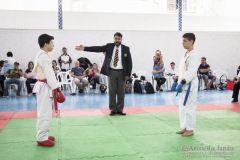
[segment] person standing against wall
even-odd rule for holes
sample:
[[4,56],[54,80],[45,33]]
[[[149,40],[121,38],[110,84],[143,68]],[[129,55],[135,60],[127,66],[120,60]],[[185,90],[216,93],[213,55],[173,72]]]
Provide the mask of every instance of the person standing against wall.
[[61,71],[65,72],[69,70],[70,70],[70,64],[72,63],[72,59],[71,58],[67,53],[67,48],[65,47],[64,46],[62,50],[63,54],[59,57],[58,61],[60,65]]
[[14,57],[13,59],[13,55],[12,52],[8,51],[10,52],[7,52],[6,56],[7,54],[7,58],[4,60],[7,60],[10,65],[11,63],[12,67],[16,61]]
[[106,53],[103,65],[101,70],[101,74],[103,74],[109,77],[109,102],[110,116],[114,116],[116,114],[122,115],[126,115],[126,113],[123,113],[124,106],[125,86],[126,81],[128,80],[131,75],[132,67],[132,60],[130,51],[129,47],[122,44],[122,34],[118,32],[114,34],[114,43],[109,43],[105,45],[101,46],[86,47],[82,45],[76,46],[75,50],[79,51],[98,52],[106,52]]

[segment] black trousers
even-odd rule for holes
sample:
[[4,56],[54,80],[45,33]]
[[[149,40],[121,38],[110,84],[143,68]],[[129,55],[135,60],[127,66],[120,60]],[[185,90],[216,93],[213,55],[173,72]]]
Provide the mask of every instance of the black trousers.
[[100,84],[99,79],[99,77],[91,77],[89,81],[90,83],[93,87],[93,89],[96,89],[96,84]]
[[239,92],[240,86],[240,82],[239,82],[235,84],[234,85],[234,86],[232,98],[237,99],[238,99]]
[[0,75],[0,91],[4,91],[4,83],[5,77],[2,75]]
[[165,83],[166,79],[164,78],[155,78],[155,79],[157,82],[157,86],[159,86],[159,87],[163,84]]
[[66,69],[61,69],[62,72],[66,72],[68,70]]
[[37,79],[32,79],[28,78],[26,81],[26,85],[28,94],[31,93],[32,93],[32,89],[30,85],[32,83],[36,83],[37,81]]
[[110,74],[108,79],[109,89],[109,109],[114,112],[122,112],[124,107],[125,86],[125,82],[122,70],[118,70],[110,69]]

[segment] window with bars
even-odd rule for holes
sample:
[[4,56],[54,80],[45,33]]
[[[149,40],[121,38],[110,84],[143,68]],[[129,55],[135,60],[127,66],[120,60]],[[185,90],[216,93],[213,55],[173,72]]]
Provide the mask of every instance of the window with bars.
[[[196,11],[196,2],[197,4],[196,0],[182,0],[182,11],[187,12],[191,11],[190,12]],[[177,8],[178,10],[178,0],[168,0],[167,3],[167,10],[171,12],[176,11]]]
[[176,6],[177,2],[176,1],[178,0],[168,0],[167,3],[167,10],[171,12],[173,11],[177,11],[176,10],[177,4]]

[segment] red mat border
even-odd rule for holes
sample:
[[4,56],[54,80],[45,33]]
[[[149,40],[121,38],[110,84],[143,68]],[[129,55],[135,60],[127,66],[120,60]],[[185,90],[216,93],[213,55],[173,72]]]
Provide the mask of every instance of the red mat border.
[[[172,106],[157,106],[137,107],[125,107],[124,111],[128,114],[142,114],[147,113],[168,112],[178,112],[178,108],[177,104]],[[97,108],[93,109],[73,109],[61,110],[60,113],[60,117],[77,116],[91,116],[104,115],[108,115],[109,113],[109,109],[107,108]],[[37,117],[37,115],[36,111],[14,111],[12,112],[0,112],[0,132],[6,126],[11,119],[35,118]],[[220,110],[231,110],[231,111],[240,113],[240,103],[230,103],[224,104],[198,104],[197,107],[197,111],[201,111]],[[53,115],[54,117],[54,112]]]

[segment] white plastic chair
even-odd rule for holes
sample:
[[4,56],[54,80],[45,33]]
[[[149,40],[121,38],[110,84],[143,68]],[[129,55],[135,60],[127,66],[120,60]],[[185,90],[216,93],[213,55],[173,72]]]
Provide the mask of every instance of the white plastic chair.
[[27,79],[23,77],[20,77],[21,84],[20,82],[21,88],[21,94],[23,95],[27,95],[27,91],[26,82]]
[[[108,80],[108,76],[104,75],[101,74],[102,82],[103,84],[107,86],[106,94],[107,93],[109,92]],[[100,87],[100,86],[99,85],[99,87]]]
[[[70,84],[69,87],[70,85],[70,89],[71,93],[76,93],[76,91],[78,88],[75,82],[74,83],[74,78],[70,76],[72,75],[69,74],[69,79],[68,80]],[[88,92],[89,94],[90,88],[90,84],[88,84],[85,89],[87,94]]]
[[[152,80],[152,84],[155,91],[156,91],[157,82],[156,84],[155,81],[153,74],[151,77]],[[166,91],[168,91],[167,82],[168,78],[167,80],[168,77],[164,76],[164,77],[166,80],[164,84],[160,86],[162,87],[163,86],[164,86]],[[170,91],[171,89],[171,83],[170,85]],[[165,74],[165,73],[164,72],[164,74]],[[161,88],[161,89],[162,89],[163,88]]]
[[[20,84],[21,88],[20,95],[25,95],[24,89],[25,91],[26,86],[25,84],[26,80],[24,82],[24,78],[21,77],[20,80],[21,81]],[[9,88],[8,90],[10,95],[12,94],[12,90],[16,90],[16,92],[18,88],[17,84],[11,84],[10,83]],[[25,85],[25,89],[24,86],[24,84]]]
[[57,75],[57,79],[59,84],[60,83],[63,89],[65,84],[66,86],[66,87],[70,89],[71,92],[72,90],[72,85],[73,83],[72,82],[73,80],[70,74],[69,75],[69,71],[65,72],[59,72]]
[[132,90],[133,92],[134,83],[136,79],[140,78],[141,77],[134,78],[136,77],[132,76],[133,73],[134,74],[135,72],[136,76],[138,71],[136,69],[132,69],[132,73],[131,72],[132,84]]
[[[221,70],[214,70],[213,72],[212,70],[212,75],[216,77],[216,81],[213,83],[215,88],[216,84],[220,84],[220,79],[222,75],[226,75],[226,77],[228,77],[228,72]],[[205,83],[203,78],[201,77],[199,77],[200,75],[198,74],[199,84],[199,90],[204,90],[205,86]],[[227,78],[226,79],[222,79],[222,81],[227,81]],[[209,79],[209,83],[211,80],[212,79]],[[225,78],[224,76],[223,78]]]
[[166,82],[164,83],[166,88],[166,91],[171,91],[171,89],[173,82],[173,76],[172,76],[165,74]]
[[[228,77],[229,74],[227,74],[229,73],[223,70],[215,70],[211,73],[215,76],[216,76],[216,79],[215,84],[220,84],[220,79],[222,75],[227,75],[225,76]],[[225,80],[226,82],[227,80],[227,78]]]

